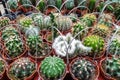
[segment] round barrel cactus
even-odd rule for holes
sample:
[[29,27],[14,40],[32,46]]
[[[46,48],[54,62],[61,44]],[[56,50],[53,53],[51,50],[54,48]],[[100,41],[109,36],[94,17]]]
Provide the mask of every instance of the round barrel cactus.
[[40,69],[40,73],[47,79],[54,80],[54,79],[58,79],[64,74],[65,68],[65,64],[63,60],[57,57],[53,56],[54,57],[48,56],[50,57],[46,57],[41,63]]
[[0,17],[0,28],[5,26],[9,24],[10,20],[9,18],[5,17]]
[[33,74],[35,70],[35,63],[33,62],[28,58],[22,57],[24,58],[21,58],[15,61],[11,64],[10,65],[9,69],[8,70],[8,76],[13,80],[23,80]]
[[77,78],[79,80],[94,80],[94,79],[96,76],[96,68],[94,64],[89,61],[85,59],[78,59],[74,61],[71,65],[71,71],[75,78]]
[[[92,49],[89,55],[88,55],[93,56],[96,54],[97,56],[100,55],[101,51],[103,51],[104,48],[104,44],[105,44],[104,39],[101,37],[96,35],[90,35],[88,36],[84,39],[83,43],[85,46],[91,47]],[[97,54],[96,53],[97,53]]]
[[2,75],[4,73],[5,69],[5,61],[4,63],[3,59],[0,58],[0,75]]

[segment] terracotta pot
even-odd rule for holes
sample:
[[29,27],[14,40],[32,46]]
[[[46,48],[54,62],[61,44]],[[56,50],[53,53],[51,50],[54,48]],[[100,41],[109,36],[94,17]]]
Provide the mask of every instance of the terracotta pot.
[[[103,66],[104,68],[104,61],[105,61],[107,57],[105,58],[103,58],[100,62],[100,66],[99,64],[102,75],[103,77],[104,75],[105,79],[110,80],[115,80],[117,79],[110,77],[112,76],[107,75],[106,72],[105,73]],[[107,58],[111,58],[113,57],[109,57]]]
[[[9,71],[9,70],[16,60],[10,64],[7,69],[7,72],[6,73],[9,79],[12,80],[19,80],[21,79],[16,79],[14,76],[10,76]],[[24,80],[33,80],[34,76],[38,73],[37,72],[35,69],[32,74],[29,76],[24,78]],[[35,62],[35,61],[29,58],[31,62],[32,61],[34,64]]]
[[[84,59],[89,61],[95,65],[96,69],[96,74],[95,74],[93,79],[90,80],[98,80],[99,74],[99,69],[96,63],[89,58],[84,57]],[[83,57],[81,58],[77,58],[72,61],[69,66],[69,69],[70,73],[74,80],[78,80],[74,75],[71,70],[71,67],[72,65],[76,60],[83,59]]]

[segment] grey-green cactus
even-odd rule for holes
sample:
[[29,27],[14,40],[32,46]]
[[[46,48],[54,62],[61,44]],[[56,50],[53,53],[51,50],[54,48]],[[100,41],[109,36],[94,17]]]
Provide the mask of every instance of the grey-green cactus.
[[[91,53],[88,55],[93,56],[96,54],[97,56],[100,55],[101,51],[103,51],[104,48],[104,44],[105,44],[104,39],[101,37],[96,35],[89,35],[89,36],[87,36],[84,40],[83,43],[85,46],[91,47],[92,49]],[[97,54],[96,53],[97,53]]]
[[79,60],[75,60],[71,65],[71,71],[75,78],[77,78],[79,80],[94,80],[94,79],[96,75],[96,68],[94,64],[89,61],[85,59],[77,59]]
[[16,10],[18,6],[18,1],[16,0],[8,0],[7,3],[8,8],[11,8],[9,9],[14,10],[15,9]]
[[106,73],[113,78],[115,78],[115,80],[119,80],[120,78],[120,58],[118,58],[112,57],[114,58],[110,58],[106,59],[104,63],[103,62],[104,67],[103,68]]
[[10,20],[9,18],[5,17],[0,17],[0,28],[5,26],[9,24]]
[[46,57],[41,63],[40,69],[40,73],[42,73],[42,74],[45,78],[46,79],[51,79],[52,80],[61,78],[62,74],[63,75],[66,68],[64,67],[66,67],[64,61],[61,59],[57,57],[53,56],[54,57],[48,56],[50,57]]
[[75,4],[74,5],[74,0],[65,0],[68,2],[65,3],[65,7],[69,10],[73,8],[74,8]]
[[67,16],[59,16],[58,18],[57,16],[55,20],[56,26],[60,31],[64,31],[69,30],[72,26],[72,20]]
[[33,74],[35,70],[35,63],[33,62],[28,58],[21,58],[15,61],[11,64],[9,69],[8,70],[8,74],[11,79],[16,80],[23,80]]

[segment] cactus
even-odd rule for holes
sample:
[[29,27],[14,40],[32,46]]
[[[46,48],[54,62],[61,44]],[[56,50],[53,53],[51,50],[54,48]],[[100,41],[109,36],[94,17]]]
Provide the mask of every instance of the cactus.
[[71,20],[73,21],[71,22],[77,22],[78,16],[77,14],[73,13],[72,13],[69,15]]
[[108,44],[109,48],[108,49],[109,53],[113,55],[117,55],[120,56],[120,38],[118,34],[117,35],[116,34],[110,44]]
[[[104,44],[105,44],[104,39],[101,37],[96,35],[90,35],[86,37],[83,42],[84,45],[92,48],[92,51],[89,53],[90,56],[94,56],[95,54],[98,56],[98,55],[100,55],[101,52],[103,51],[104,48]],[[97,53],[97,54],[96,54]]]
[[11,64],[9,69],[8,70],[8,74],[11,79],[16,80],[23,80],[31,75],[32,75],[35,70],[35,63],[33,62],[28,58],[21,58],[15,61]]
[[96,16],[93,14],[85,14],[82,18],[81,20],[87,25],[85,26],[91,27],[94,23],[96,20]]
[[41,63],[40,70],[40,74],[41,72],[43,76],[44,74],[45,78],[51,79],[49,80],[53,80],[57,78],[57,79],[60,78],[61,78],[61,77],[64,73],[66,69],[64,68],[66,67],[64,61],[61,59],[57,57],[53,56],[54,57],[48,56],[50,57],[46,57]]
[[31,1],[29,0],[19,0],[19,3],[22,5],[24,5],[24,8],[29,8],[30,6],[28,5],[32,5]]
[[118,58],[112,57],[114,58],[110,58],[106,59],[103,65],[104,65],[104,71],[110,76],[116,80],[119,80],[120,78],[120,58]]
[[5,17],[0,17],[0,28],[1,28],[9,24],[10,20],[9,18]]
[[66,5],[65,3],[65,7],[69,10],[72,10],[70,9],[74,8],[75,4],[74,5],[74,0],[67,0]]
[[38,0],[40,1],[37,7],[38,7],[38,9],[42,12],[44,12],[46,3],[45,4],[45,0]]
[[16,0],[8,0],[7,3],[8,8],[10,8],[12,10],[17,9],[18,5],[18,1]]
[[0,74],[2,74],[4,72],[5,68],[5,63],[0,57]]
[[97,25],[96,25],[93,31],[93,34],[98,35],[104,38],[105,38],[110,34],[110,30],[109,27],[103,24],[99,24]]
[[7,38],[5,43],[6,49],[8,52],[7,54],[6,52],[7,56],[10,56],[8,57],[13,58],[17,57],[21,55],[24,49],[22,40],[20,40],[22,39],[17,36],[9,36],[11,37]]
[[40,30],[48,30],[50,28],[52,23],[51,22],[51,18],[48,16],[44,16],[41,14],[34,14],[32,18],[35,24],[39,27],[40,27]]
[[55,19],[56,26],[60,31],[64,31],[69,30],[72,26],[72,20],[67,16],[60,16]]
[[79,80],[94,80],[95,75],[96,77],[96,72],[95,65],[89,61],[84,59],[79,59],[75,61],[71,64],[71,71],[74,76],[75,77]]

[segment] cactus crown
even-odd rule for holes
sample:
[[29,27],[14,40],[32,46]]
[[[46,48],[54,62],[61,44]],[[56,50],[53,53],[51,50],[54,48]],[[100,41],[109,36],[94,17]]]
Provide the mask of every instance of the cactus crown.
[[9,24],[10,20],[9,18],[5,17],[0,17],[0,28],[5,26]]
[[104,45],[104,39],[103,38],[96,35],[92,35],[88,36],[85,38],[83,44],[84,42],[84,45],[92,48],[92,52],[90,53],[101,53],[99,52],[103,51]]
[[73,63],[71,66],[71,71],[76,78],[80,80],[93,80],[93,78],[94,78],[96,73],[95,69],[95,65],[89,61],[88,61],[84,59],[79,59],[74,62]]
[[63,60],[57,57],[53,56],[54,57],[48,56],[50,57],[46,57],[42,62],[40,68],[40,72],[47,78],[51,79],[55,79],[58,78],[56,79],[60,78],[63,74],[65,70],[65,64]]
[[35,64],[28,58],[21,58],[12,63],[11,67],[9,68],[9,72],[8,72],[11,77],[14,78],[22,80],[23,79],[26,77],[29,77],[35,70]]
[[5,63],[1,58],[0,60],[0,74],[2,74],[5,68]]
[[105,62],[105,67],[106,73],[107,73],[112,77],[116,78],[120,78],[120,58],[118,58],[112,57],[114,58],[107,59]]
[[63,31],[68,30],[72,27],[72,20],[67,16],[60,16],[56,18],[55,21],[57,28],[62,31],[63,29]]

